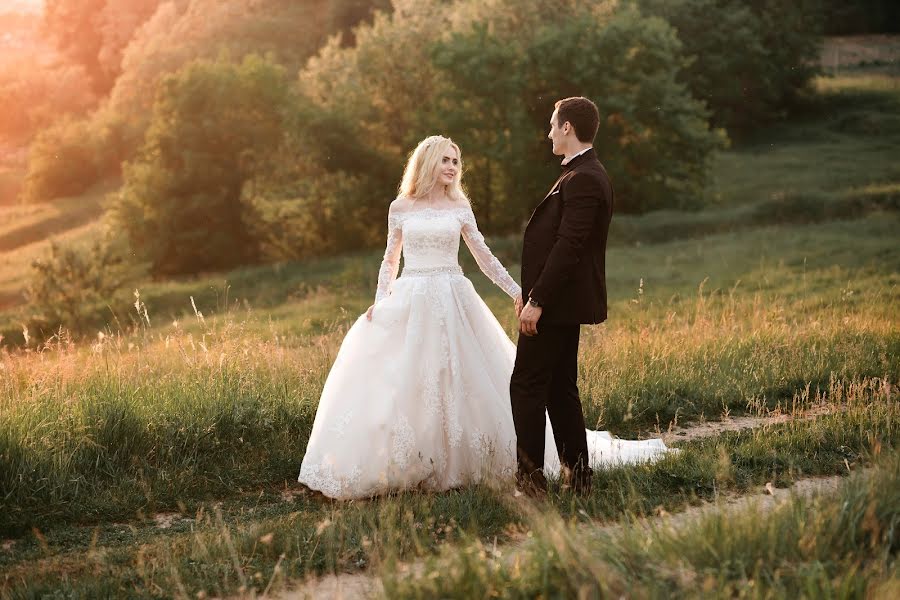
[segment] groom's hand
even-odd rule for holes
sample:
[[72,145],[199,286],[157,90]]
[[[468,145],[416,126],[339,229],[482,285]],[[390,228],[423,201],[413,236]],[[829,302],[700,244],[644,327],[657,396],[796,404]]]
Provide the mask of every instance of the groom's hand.
[[520,332],[525,335],[532,336],[538,334],[537,325],[542,313],[542,307],[536,307],[530,304],[526,304],[519,314],[520,326]]

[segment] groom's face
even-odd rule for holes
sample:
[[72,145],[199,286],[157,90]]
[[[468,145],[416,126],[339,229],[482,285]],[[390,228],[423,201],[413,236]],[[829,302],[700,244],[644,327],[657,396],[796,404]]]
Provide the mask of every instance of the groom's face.
[[559,126],[558,121],[558,110],[554,110],[550,120],[550,128],[548,136],[552,143],[552,150],[554,155],[564,155],[565,139],[567,131],[568,123],[563,123],[562,127]]

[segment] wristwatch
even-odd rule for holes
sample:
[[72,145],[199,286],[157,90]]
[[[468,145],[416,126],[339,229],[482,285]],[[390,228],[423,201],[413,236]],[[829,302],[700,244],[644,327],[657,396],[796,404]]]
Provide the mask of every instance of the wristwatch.
[[528,302],[528,304],[536,308],[541,308],[541,304],[534,300],[533,298],[529,297]]

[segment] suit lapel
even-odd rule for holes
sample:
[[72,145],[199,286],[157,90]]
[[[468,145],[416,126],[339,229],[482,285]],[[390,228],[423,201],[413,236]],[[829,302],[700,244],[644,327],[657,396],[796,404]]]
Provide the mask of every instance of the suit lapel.
[[550,189],[548,193],[537,206],[532,213],[526,226],[526,230],[537,213],[554,192],[559,189],[562,180],[565,176],[574,171],[577,167],[586,162],[592,160],[600,164],[597,158],[595,150],[592,148],[581,155],[576,157],[565,167],[563,172]]
[[569,172],[567,171],[560,175],[560,176],[556,181],[542,200],[533,211],[526,226],[526,231],[530,224],[533,219],[535,215],[538,211],[551,196],[554,192],[558,190],[562,179]]
[[550,190],[544,197],[539,205],[558,189],[561,181],[565,176],[568,172],[563,172],[559,177],[550,189]]

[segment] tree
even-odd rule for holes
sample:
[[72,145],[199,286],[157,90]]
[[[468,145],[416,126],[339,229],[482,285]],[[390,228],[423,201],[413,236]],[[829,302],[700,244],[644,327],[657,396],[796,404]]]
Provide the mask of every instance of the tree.
[[123,53],[132,40],[136,32],[156,11],[160,4],[161,0],[106,0],[104,5],[98,17],[98,31],[101,38],[101,42],[97,59],[105,81],[111,86],[121,73]]
[[[539,198],[541,186],[552,180],[550,170],[544,168],[546,160],[530,109],[525,103],[528,61],[523,55],[528,49],[489,23],[480,21],[472,24],[471,30],[458,32],[434,47],[432,60],[447,78],[446,92],[435,99],[435,112],[446,119],[447,127],[465,150],[464,158],[467,172],[467,186],[472,197],[477,201],[479,216],[487,229],[511,229],[518,225],[528,207],[522,198]],[[546,177],[540,177],[541,171],[546,171]]]
[[595,143],[599,156],[611,173],[618,200],[616,209],[623,212],[642,212],[663,208],[696,208],[702,205],[709,159],[724,140],[722,133],[709,129],[707,112],[678,78],[686,62],[676,34],[664,20],[645,16],[627,5],[601,17],[574,19],[561,26],[543,28],[529,52],[535,75],[531,83],[529,96],[538,108],[535,117],[543,116],[541,124],[544,129],[554,100],[559,97],[582,95],[596,99],[601,110],[601,128]]
[[122,55],[122,72],[110,94],[112,107],[120,113],[142,115],[151,108],[158,82],[168,74],[195,60],[202,59],[215,60],[224,50],[237,62],[249,54],[270,55],[290,72],[296,71],[321,45],[328,35],[327,20],[327,0],[259,0],[250,4],[244,0],[178,0],[163,3],[153,15],[135,34]]
[[48,127],[61,118],[67,116],[73,117],[86,113],[96,105],[97,99],[86,82],[86,73],[82,67],[63,64],[53,65],[38,70],[33,67],[40,62],[40,53],[22,52],[15,59],[0,62],[0,115],[0,138],[7,140],[26,141],[42,129]]
[[684,61],[676,35],[662,19],[646,19],[634,9],[610,3],[585,8],[575,0],[459,2],[451,14],[438,9],[438,2],[395,1],[394,11],[357,30],[357,46],[345,49],[332,39],[299,76],[302,90],[323,114],[341,113],[356,133],[327,147],[324,155],[341,155],[347,146],[365,145],[387,159],[374,172],[364,162],[352,173],[369,181],[372,221],[381,227],[385,207],[396,186],[404,160],[417,141],[432,133],[445,133],[462,142],[463,158],[476,211],[490,230],[516,230],[558,170],[545,139],[547,124],[555,100],[570,95],[586,95],[599,101],[605,124],[596,145],[613,172],[622,210],[638,211],[697,203],[703,186],[707,158],[722,138],[709,130],[704,109],[677,78]]
[[342,34],[342,43],[346,46],[355,46],[355,34],[354,29],[361,23],[371,22],[376,11],[388,12],[392,8],[390,0],[331,0],[328,4],[328,12],[330,25],[329,30]]
[[[36,102],[19,102],[20,98],[35,96],[16,82],[0,90],[0,99],[16,101],[7,115],[0,115],[0,134],[4,127],[19,135],[47,125],[51,121],[37,120],[31,129],[19,124],[36,107],[48,107],[41,115],[70,112],[58,104],[46,102],[44,98],[61,96],[73,101],[80,98],[68,83],[87,77],[98,94],[90,94],[91,104],[109,91],[109,101],[91,121],[106,132],[100,137],[113,139],[115,152],[107,152],[93,141],[95,127],[85,128],[93,139],[82,142],[100,153],[96,167],[67,177],[84,181],[84,187],[96,181],[83,180],[91,172],[99,179],[119,171],[121,160],[134,158],[144,139],[160,80],[196,59],[214,60],[224,51],[236,62],[251,53],[268,53],[290,72],[296,72],[334,30],[348,32],[361,19],[368,19],[374,9],[386,6],[386,0],[263,0],[134,0],[48,0],[46,24],[68,62],[48,74],[42,71],[40,82],[53,83]],[[35,179],[61,179],[66,161],[40,160],[29,168]],[[38,199],[49,199],[46,193],[55,194],[54,186],[41,188]],[[61,79],[66,85],[57,89],[56,85]]]
[[99,31],[101,12],[106,0],[45,0],[45,23],[49,32],[54,39],[60,52],[72,63],[83,66],[91,79],[95,92],[102,93],[108,88],[99,61],[99,54],[103,39]]
[[821,39],[821,17],[819,0],[803,0],[788,3],[772,0],[636,0],[645,13],[664,18],[674,27],[683,46],[684,52],[691,60],[681,77],[695,97],[705,101],[711,111],[712,125],[726,128],[735,137],[750,132],[760,125],[782,116],[806,89],[815,73]]
[[840,35],[882,33],[900,33],[900,5],[894,0],[857,0],[850,2],[843,0],[823,0],[823,12],[825,16],[825,30],[828,35]]
[[284,146],[245,188],[245,204],[249,209],[247,217],[254,240],[259,244],[262,258],[269,260],[291,260],[368,248],[383,242],[384,207],[389,199],[396,167],[391,160],[367,144],[348,143],[360,137],[355,123],[344,111],[323,111],[301,96],[292,112]]
[[282,148],[292,100],[284,69],[267,59],[251,55],[236,65],[223,58],[216,61],[199,61],[189,64],[164,80],[157,98],[150,128],[139,158],[124,167],[125,182],[112,207],[115,220],[126,233],[137,256],[148,261],[155,275],[176,275],[230,267],[256,260],[258,248],[249,232],[243,199],[244,187]]
[[[44,24],[61,53],[70,63],[84,67],[98,96],[112,91],[122,71],[133,71],[116,94],[120,103],[123,95],[134,102],[147,97],[141,93],[150,90],[150,99],[160,77],[197,58],[214,58],[225,47],[239,58],[249,53],[273,53],[277,61],[291,68],[299,68],[304,60],[320,46],[329,32],[337,30],[349,33],[356,23],[369,17],[374,10],[389,6],[385,0],[259,0],[249,3],[244,0],[46,0]],[[126,93],[139,85],[134,94]]]

